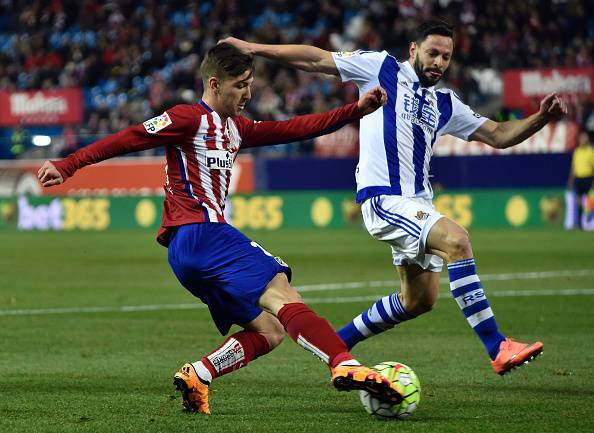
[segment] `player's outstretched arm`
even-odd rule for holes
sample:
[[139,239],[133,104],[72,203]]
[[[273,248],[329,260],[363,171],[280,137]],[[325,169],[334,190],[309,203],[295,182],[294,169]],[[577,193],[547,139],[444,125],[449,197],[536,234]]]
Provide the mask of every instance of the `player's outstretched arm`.
[[245,53],[251,55],[264,57],[284,63],[295,68],[310,72],[319,72],[334,75],[340,75],[331,52],[313,46],[303,45],[279,45],[261,44],[249,42],[232,37],[228,37],[220,41],[233,45]]
[[110,135],[80,149],[61,160],[45,161],[38,171],[38,178],[41,184],[46,187],[62,184],[78,170],[86,166],[91,165],[110,158],[136,151],[140,151],[159,146],[159,144],[156,134],[148,134],[142,125],[134,125],[127,128],[115,134]]
[[242,148],[280,144],[309,139],[336,131],[343,126],[375,111],[387,103],[387,93],[381,86],[377,86],[361,96],[358,101],[323,113],[303,115],[282,121],[267,121],[255,122],[240,116],[235,119],[240,129],[242,138]]
[[513,146],[522,142],[544,127],[548,123],[555,120],[559,120],[567,114],[567,107],[564,101],[555,93],[551,93],[544,98],[540,103],[540,108],[538,112],[524,119],[501,122],[496,122],[489,119],[482,124],[474,133],[470,135],[469,140],[475,140],[483,142],[495,148],[504,149]]
[[148,120],[142,124],[131,126],[117,133],[108,136],[80,149],[61,160],[46,161],[38,171],[38,178],[43,186],[47,187],[62,184],[78,170],[84,167],[118,156],[133,152],[141,151],[165,145],[178,143],[186,136],[193,135],[197,128],[196,123],[198,118],[192,105],[179,105],[168,110],[161,115]]

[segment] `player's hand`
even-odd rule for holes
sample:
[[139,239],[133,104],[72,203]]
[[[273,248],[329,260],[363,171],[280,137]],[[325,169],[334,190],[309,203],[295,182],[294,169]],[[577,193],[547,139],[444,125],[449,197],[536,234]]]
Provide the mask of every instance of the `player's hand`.
[[387,94],[385,90],[380,86],[376,86],[361,96],[358,102],[358,108],[360,112],[363,116],[367,115],[375,111],[382,106],[386,104],[387,100]]
[[559,120],[567,114],[568,110],[566,104],[560,96],[555,93],[551,93],[543,98],[540,105],[539,113],[547,119],[547,121],[555,120]]
[[48,187],[61,184],[64,182],[62,176],[52,163],[49,161],[45,161],[41,168],[38,171],[38,178],[41,183],[43,187]]
[[253,55],[253,50],[250,43],[246,41],[232,37],[228,37],[218,41],[217,44],[222,43],[227,43],[233,45],[245,54]]

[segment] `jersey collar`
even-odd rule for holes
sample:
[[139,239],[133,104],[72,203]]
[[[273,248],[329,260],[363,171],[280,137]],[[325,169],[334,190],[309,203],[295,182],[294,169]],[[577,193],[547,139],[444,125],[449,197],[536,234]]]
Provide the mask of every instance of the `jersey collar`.
[[209,113],[212,113],[213,111],[213,109],[208,106],[201,98],[199,101],[199,104],[203,106]]

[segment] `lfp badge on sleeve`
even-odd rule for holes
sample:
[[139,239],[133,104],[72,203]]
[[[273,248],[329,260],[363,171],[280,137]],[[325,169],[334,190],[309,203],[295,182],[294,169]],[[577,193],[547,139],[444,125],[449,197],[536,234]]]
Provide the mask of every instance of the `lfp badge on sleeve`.
[[167,112],[164,112],[162,115],[155,117],[144,122],[143,125],[148,133],[153,134],[161,130],[171,124],[173,123]]

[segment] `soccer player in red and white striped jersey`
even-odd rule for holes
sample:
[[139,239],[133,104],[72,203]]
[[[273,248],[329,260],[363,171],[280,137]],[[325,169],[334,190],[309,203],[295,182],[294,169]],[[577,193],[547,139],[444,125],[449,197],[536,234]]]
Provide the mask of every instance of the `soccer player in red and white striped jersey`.
[[[200,68],[205,90],[199,103],[174,107],[140,125],[133,126],[79,150],[60,161],[46,161],[37,174],[45,187],[60,184],[84,166],[130,152],[165,146],[167,159],[163,219],[157,240],[168,249],[168,260],[175,275],[184,287],[207,304],[212,317],[221,334],[226,335],[234,323],[244,329],[232,335],[217,349],[193,363],[186,364],[174,375],[174,383],[181,392],[185,407],[192,411],[209,414],[208,387],[213,379],[242,367],[276,347],[287,334],[303,348],[311,352],[330,367],[334,386],[339,390],[365,389],[380,399],[397,402],[402,400],[401,389],[378,373],[359,364],[325,319],[318,316],[303,303],[299,295],[290,284],[291,270],[286,264],[224,221],[224,208],[234,159],[240,149],[295,141],[328,133],[385,105],[386,92],[379,86],[362,95],[359,101],[325,113],[300,116],[284,121],[255,122],[239,115],[251,97],[251,86],[254,80],[252,58],[229,44],[222,43],[209,50]],[[189,330],[188,340],[195,336]]]

